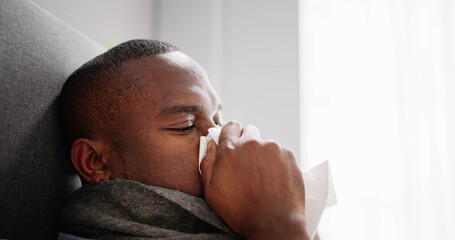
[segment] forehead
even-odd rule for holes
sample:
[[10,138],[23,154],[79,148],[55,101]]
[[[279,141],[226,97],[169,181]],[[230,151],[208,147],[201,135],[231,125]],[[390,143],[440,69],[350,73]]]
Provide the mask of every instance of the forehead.
[[215,105],[219,104],[219,99],[209,82],[207,75],[201,66],[184,54],[178,51],[153,56],[143,57],[139,59],[130,60],[121,66],[121,70],[122,74],[126,75],[125,77],[133,81],[139,81],[143,83],[139,85],[141,89],[141,101],[147,105],[153,106],[153,110],[159,111],[159,110],[169,106],[183,104],[194,104],[203,102],[210,103]]

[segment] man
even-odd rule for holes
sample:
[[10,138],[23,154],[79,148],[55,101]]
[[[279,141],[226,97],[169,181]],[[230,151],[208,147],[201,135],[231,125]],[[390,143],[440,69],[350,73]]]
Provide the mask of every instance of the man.
[[[62,230],[82,237],[114,239],[139,237],[193,239],[236,238],[238,234],[249,239],[309,239],[304,218],[304,184],[292,152],[272,141],[261,140],[256,128],[252,126],[242,127],[239,123],[230,122],[222,128],[218,147],[211,141],[206,156],[201,165],[202,178],[198,171],[198,153],[200,136],[206,135],[209,128],[222,124],[220,100],[209,83],[207,75],[197,63],[168,43],[148,40],[134,40],[119,45],[85,64],[69,77],[62,90],[59,100],[59,111],[65,134],[71,146],[71,159],[76,169],[86,184],[72,197],[62,217]],[[211,208],[219,215],[236,234],[214,215]],[[211,207],[207,206],[202,196]]]

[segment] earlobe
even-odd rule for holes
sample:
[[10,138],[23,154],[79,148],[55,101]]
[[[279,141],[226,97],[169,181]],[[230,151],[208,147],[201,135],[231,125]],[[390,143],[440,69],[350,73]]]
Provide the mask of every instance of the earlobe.
[[84,180],[90,183],[96,183],[108,180],[110,176],[109,175],[108,166],[105,158],[103,155],[103,146],[95,140],[84,138],[78,138],[73,144],[71,150],[71,159],[76,169]]

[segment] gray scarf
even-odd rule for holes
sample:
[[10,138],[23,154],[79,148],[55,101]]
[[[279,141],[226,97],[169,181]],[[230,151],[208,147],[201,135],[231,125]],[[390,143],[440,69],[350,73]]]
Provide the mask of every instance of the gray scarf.
[[102,183],[85,185],[73,194],[64,209],[61,220],[61,231],[83,237],[101,239],[235,239],[239,238],[217,215],[204,200],[178,191],[152,186],[148,186],[135,181],[125,180],[111,180]]

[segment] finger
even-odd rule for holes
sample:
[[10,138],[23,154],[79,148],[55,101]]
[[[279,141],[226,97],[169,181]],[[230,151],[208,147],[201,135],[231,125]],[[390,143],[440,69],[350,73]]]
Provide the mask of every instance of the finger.
[[230,140],[231,141],[238,139],[242,134],[242,129],[243,129],[242,125],[238,122],[234,121],[230,121],[230,122],[223,126],[223,127],[221,130],[219,138],[219,144],[223,144],[225,142]]
[[205,190],[208,186],[211,180],[216,157],[216,151],[217,147],[214,141],[210,141],[206,155],[202,160],[200,167],[201,169],[201,174],[204,187]]
[[253,125],[248,125],[244,127],[243,130],[241,138],[244,139],[260,139],[260,133],[258,129],[258,128]]

